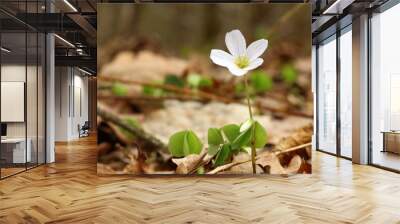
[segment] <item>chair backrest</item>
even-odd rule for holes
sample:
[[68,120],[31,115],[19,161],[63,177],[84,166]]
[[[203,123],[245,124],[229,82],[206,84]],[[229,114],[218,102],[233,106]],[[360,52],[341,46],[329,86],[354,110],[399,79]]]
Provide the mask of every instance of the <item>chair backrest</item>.
[[82,128],[88,128],[86,129],[90,128],[90,126],[89,121],[85,121],[84,126],[83,124]]

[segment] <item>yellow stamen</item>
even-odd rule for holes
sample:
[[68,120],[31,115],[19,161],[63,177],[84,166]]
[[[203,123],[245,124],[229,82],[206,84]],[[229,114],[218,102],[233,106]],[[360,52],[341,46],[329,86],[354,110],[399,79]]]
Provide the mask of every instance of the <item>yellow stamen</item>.
[[248,66],[249,65],[249,61],[248,57],[244,56],[240,56],[235,59],[235,63],[238,67],[242,69]]

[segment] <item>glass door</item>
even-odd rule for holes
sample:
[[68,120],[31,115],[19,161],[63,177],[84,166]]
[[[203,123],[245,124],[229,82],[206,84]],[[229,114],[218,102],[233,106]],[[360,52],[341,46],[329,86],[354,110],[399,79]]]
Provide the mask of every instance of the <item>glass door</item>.
[[3,178],[26,170],[26,164],[31,161],[32,152],[27,144],[26,105],[26,92],[27,68],[26,64],[27,58],[27,42],[26,31],[21,32],[2,32],[1,37],[2,54],[1,59],[1,120],[2,129],[1,150],[1,174]]
[[[0,177],[1,179],[18,173],[45,163],[45,91],[46,87],[45,82],[45,64],[46,57],[45,46],[46,42],[45,35],[37,30],[7,14],[0,12],[0,17],[4,19],[7,18],[8,23],[0,23],[0,84],[0,115],[1,133],[0,156]],[[34,1],[31,2],[21,1],[18,4],[18,11],[21,15],[25,12],[32,13],[40,13],[44,2]],[[9,5],[1,2],[0,7]]]
[[339,39],[340,51],[339,49],[340,55],[339,59],[340,65],[340,89],[339,93],[340,99],[340,108],[339,106],[340,114],[340,128],[339,126],[340,134],[340,156],[348,158],[352,158],[352,34],[351,25],[341,31],[341,35]]
[[398,57],[400,50],[400,46],[399,42],[400,36],[400,32],[397,27],[400,20],[400,3],[382,12],[374,14],[371,20],[371,57],[370,100],[370,139],[372,143],[370,151],[370,162],[374,165],[398,171],[400,171],[400,103],[399,99],[400,91],[400,65]]
[[334,154],[336,154],[337,149],[336,140],[337,127],[336,122],[336,86],[337,68],[336,63],[337,59],[336,35],[333,35],[319,45],[317,54],[318,54],[318,78],[317,85],[318,90],[317,98],[318,104],[317,108],[318,112],[318,130],[317,143],[318,141],[317,149],[323,151]]

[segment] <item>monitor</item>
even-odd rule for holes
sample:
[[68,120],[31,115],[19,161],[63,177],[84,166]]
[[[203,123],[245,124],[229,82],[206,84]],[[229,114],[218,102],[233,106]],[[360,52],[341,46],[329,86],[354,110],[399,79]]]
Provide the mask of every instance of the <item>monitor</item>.
[[5,123],[1,123],[1,136],[7,136],[7,124]]

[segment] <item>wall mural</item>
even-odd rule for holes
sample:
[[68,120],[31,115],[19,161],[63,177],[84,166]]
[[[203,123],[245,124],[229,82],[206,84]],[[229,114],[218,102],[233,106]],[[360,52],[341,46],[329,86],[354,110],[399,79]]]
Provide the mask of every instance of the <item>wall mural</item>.
[[309,4],[99,4],[98,9],[98,167],[98,174],[173,174],[186,175],[255,174],[272,174],[287,175],[311,173],[311,146],[313,107],[311,87],[311,26],[311,12]]

